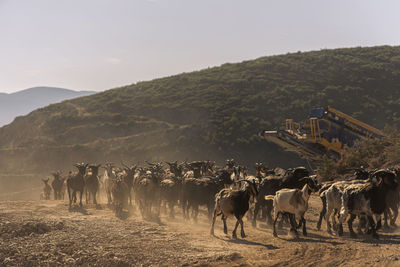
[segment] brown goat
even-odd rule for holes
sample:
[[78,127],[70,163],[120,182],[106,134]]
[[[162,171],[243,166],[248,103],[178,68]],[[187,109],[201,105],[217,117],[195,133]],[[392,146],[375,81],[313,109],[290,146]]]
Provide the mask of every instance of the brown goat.
[[157,216],[159,216],[160,208],[160,188],[159,184],[162,179],[163,172],[161,164],[157,164],[151,166],[147,172],[147,173],[140,177],[136,182],[134,190],[135,190],[135,200],[139,207],[141,214],[143,218],[152,216],[152,208],[156,207]]
[[42,180],[44,184],[43,191],[41,195],[41,199],[50,200],[51,190],[51,188],[49,184],[48,185],[49,178],[45,179],[47,180],[43,179]]
[[52,174],[54,178],[54,179],[51,184],[54,194],[54,199],[57,200],[63,199],[63,195],[62,191],[64,187],[65,178],[63,178],[61,177],[61,173],[62,172],[58,171]]
[[112,197],[114,209],[115,211],[115,215],[120,218],[123,217],[123,210],[128,208],[128,203],[129,187],[126,183],[124,179],[122,173],[115,178],[110,181],[110,189]]

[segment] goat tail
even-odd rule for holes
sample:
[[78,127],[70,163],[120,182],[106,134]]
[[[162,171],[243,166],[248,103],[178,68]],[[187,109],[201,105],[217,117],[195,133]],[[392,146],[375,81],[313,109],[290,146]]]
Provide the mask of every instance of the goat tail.
[[275,196],[276,195],[268,195],[264,196],[265,200],[273,200]]

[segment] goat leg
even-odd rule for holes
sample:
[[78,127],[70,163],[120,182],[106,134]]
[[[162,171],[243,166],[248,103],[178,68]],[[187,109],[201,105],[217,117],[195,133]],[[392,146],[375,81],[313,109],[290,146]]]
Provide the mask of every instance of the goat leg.
[[96,195],[96,191],[94,191],[92,192],[93,198],[93,202],[96,206],[97,204]]
[[274,221],[273,222],[273,233],[274,237],[277,237],[276,226],[276,222],[279,216],[280,212],[278,212],[275,217]]
[[396,226],[396,221],[398,214],[398,205],[396,205],[396,206],[392,208],[393,214],[393,215],[390,219],[390,225],[394,227]]
[[210,234],[214,236],[214,226],[217,215],[217,211],[218,210],[214,209],[213,217],[212,219],[212,223],[210,231]]
[[170,211],[170,215],[169,213],[170,218],[174,218],[174,205],[175,203],[171,201],[168,203],[168,204]]
[[278,224],[278,229],[283,229],[283,223],[286,218],[287,215],[286,214],[282,214],[281,218]]
[[365,216],[361,216],[363,215],[359,216],[358,215],[359,223],[357,229],[358,234],[362,234],[363,232],[362,233],[362,228],[366,229],[364,228],[366,228],[367,221],[366,223]]
[[85,194],[86,204],[89,204],[89,191],[86,189],[84,190]]
[[290,224],[291,222],[291,227],[290,231],[293,231],[296,237],[298,237],[298,233],[296,228],[297,224],[296,225],[295,215],[293,214],[289,214]]
[[356,217],[354,214],[350,214],[350,217],[348,221],[348,226],[350,234],[350,235],[352,238],[356,238],[357,236],[357,235],[354,231],[352,225],[353,222]]
[[273,209],[273,201],[267,201],[266,208],[267,223],[270,225],[272,224],[273,220],[271,214],[271,213]]
[[384,229],[389,229],[388,221],[388,217],[392,218],[391,217],[391,214],[390,209],[391,208],[387,207],[386,208],[384,211]]
[[252,225],[254,227],[256,227],[256,221],[258,213],[260,206],[259,202],[255,203],[253,216]]
[[236,231],[239,224],[239,220],[237,220],[233,231],[232,234],[232,238],[237,239]]
[[80,191],[80,203],[79,204],[81,208],[83,206],[82,199],[83,195],[83,191]]
[[244,220],[240,219],[239,222],[241,226],[241,237],[244,238],[246,237],[244,230],[243,221]]
[[327,211],[326,206],[326,198],[324,195],[322,198],[321,196],[322,204],[322,209],[320,213],[319,218],[317,225],[317,230],[320,230],[321,228],[322,219],[324,218],[327,219],[325,216]]
[[376,239],[379,239],[379,235],[376,232],[375,223],[372,217],[373,216],[368,216],[368,221],[372,229],[372,237]]
[[183,200],[181,201],[181,205],[183,217],[186,221],[188,218],[188,217],[186,213],[186,206],[187,204],[185,200]]
[[304,215],[302,216],[300,221],[302,221],[303,227],[303,236],[307,236],[306,225],[306,221],[304,217]]
[[303,223],[302,219],[300,219],[298,224],[297,225],[297,229],[300,229],[302,227]]
[[193,218],[196,223],[198,222],[199,205],[197,204],[196,204],[193,210],[194,214],[193,213]]
[[328,234],[332,234],[331,227],[330,219],[332,212],[332,208],[330,207],[328,207],[327,211],[325,213],[325,217],[327,229]]
[[226,218],[223,214],[222,217],[222,218],[224,226],[224,233],[227,234],[227,229]]
[[72,202],[72,198],[69,186],[68,185],[67,189],[69,200],[69,206],[71,209]]

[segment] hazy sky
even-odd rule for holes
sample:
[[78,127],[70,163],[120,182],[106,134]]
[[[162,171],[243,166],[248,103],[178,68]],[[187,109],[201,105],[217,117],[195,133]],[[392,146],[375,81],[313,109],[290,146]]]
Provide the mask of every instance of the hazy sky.
[[0,92],[11,92],[36,86],[52,86],[78,90],[102,90],[160,77],[197,70],[230,62],[238,62],[263,56],[290,52],[316,50],[327,48],[400,44],[400,1],[370,0],[308,0],[244,1],[224,0],[79,0],[0,0]]

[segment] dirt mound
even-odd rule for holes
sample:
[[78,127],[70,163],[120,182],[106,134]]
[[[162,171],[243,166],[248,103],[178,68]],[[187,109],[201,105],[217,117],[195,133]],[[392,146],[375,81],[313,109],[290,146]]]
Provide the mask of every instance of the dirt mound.
[[44,234],[49,232],[53,230],[60,230],[64,228],[64,223],[60,221],[56,222],[29,221],[21,222],[14,222],[6,221],[4,222],[0,222],[0,237],[4,239],[10,238],[17,237],[29,236],[35,234]]

